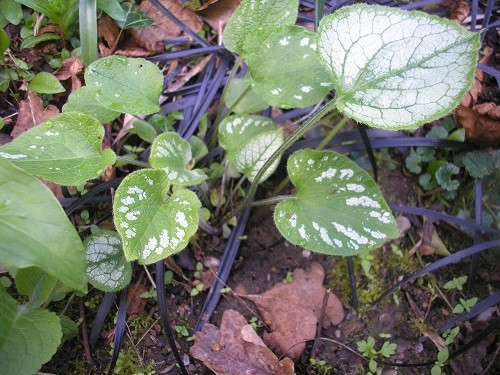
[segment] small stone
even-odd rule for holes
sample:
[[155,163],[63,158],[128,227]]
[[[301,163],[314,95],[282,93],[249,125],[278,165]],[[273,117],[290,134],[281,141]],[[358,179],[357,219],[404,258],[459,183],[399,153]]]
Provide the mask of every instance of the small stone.
[[306,258],[309,258],[311,255],[311,251],[306,249],[303,249],[302,252],[302,256]]

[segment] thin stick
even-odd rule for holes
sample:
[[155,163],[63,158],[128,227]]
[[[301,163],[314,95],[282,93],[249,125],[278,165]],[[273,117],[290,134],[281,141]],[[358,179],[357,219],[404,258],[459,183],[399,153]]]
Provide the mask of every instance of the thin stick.
[[317,331],[314,343],[313,344],[311,352],[311,358],[315,358],[317,352],[319,339],[321,335],[322,327],[325,315],[325,313],[330,293],[330,289],[327,289],[324,294],[323,302],[320,317],[318,324]]
[[92,357],[89,344],[87,327],[86,323],[85,314],[85,309],[84,305],[83,300],[82,298],[79,298],[79,308],[80,318],[82,319],[81,326],[81,331],[84,349],[86,361],[93,366],[94,362],[94,361]]

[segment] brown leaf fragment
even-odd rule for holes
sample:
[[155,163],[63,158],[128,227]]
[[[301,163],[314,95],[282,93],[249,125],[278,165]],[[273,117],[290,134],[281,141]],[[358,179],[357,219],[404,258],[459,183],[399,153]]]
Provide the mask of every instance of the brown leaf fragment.
[[[163,49],[163,41],[180,36],[183,31],[157,8],[148,1],[143,1],[139,7],[142,12],[149,17],[154,20],[153,24],[145,29],[137,28],[131,30],[131,39],[138,45],[151,52],[161,52]],[[203,23],[200,18],[193,10],[183,7],[178,1],[164,0],[160,0],[159,2],[185,24],[195,32],[201,31]]]
[[469,0],[450,0],[443,4],[443,8],[448,9],[450,13],[448,18],[460,24],[464,21],[467,16],[469,15],[470,11]]
[[147,303],[147,299],[141,297],[141,294],[147,291],[147,289],[143,281],[145,277],[142,273],[137,282],[130,285],[128,290],[127,303],[127,316],[133,316],[141,314],[144,310]]
[[100,18],[98,24],[98,34],[103,38],[107,45],[106,49],[111,50],[112,48],[116,48],[120,34],[120,29],[117,25],[115,21],[111,19],[108,15],[104,14]]
[[19,103],[19,112],[16,123],[13,128],[11,135],[13,138],[48,119],[59,114],[58,108],[50,104],[44,109],[42,99],[32,92],[28,91],[27,93],[27,97]]
[[198,14],[200,14],[205,22],[207,22],[215,31],[222,30],[229,19],[233,13],[240,3],[240,0],[220,0],[208,7],[198,9]]
[[53,73],[61,81],[68,80],[66,79],[71,79],[71,92],[73,92],[81,87],[82,87],[82,83],[79,77],[77,77],[83,73],[84,66],[81,60],[77,57],[71,57],[65,60],[64,60],[60,68]]
[[500,142],[500,119],[496,119],[487,114],[482,114],[475,110],[471,108],[461,105],[456,110],[455,108],[454,116],[456,123],[465,129],[466,138],[473,142],[481,144],[494,144]]
[[190,354],[195,358],[201,361],[212,371],[218,375],[294,375],[294,364],[288,357],[279,361],[275,354],[267,347],[241,314],[233,310],[225,310],[222,317],[221,326],[219,330],[213,325],[208,323],[204,325],[201,331],[196,333],[195,343],[190,350]]
[[[242,297],[252,300],[256,304],[269,331],[264,333],[264,342],[279,356],[285,355],[295,361],[299,359],[305,349],[307,340],[314,339],[323,304],[323,300],[326,290],[323,284],[325,272],[322,266],[314,261],[307,270],[298,269],[294,271],[292,284],[278,283],[271,289],[260,295],[242,295]],[[332,293],[330,293],[324,314],[324,319],[322,323],[323,328],[328,328],[331,324],[338,325],[344,318],[344,311],[341,301]]]

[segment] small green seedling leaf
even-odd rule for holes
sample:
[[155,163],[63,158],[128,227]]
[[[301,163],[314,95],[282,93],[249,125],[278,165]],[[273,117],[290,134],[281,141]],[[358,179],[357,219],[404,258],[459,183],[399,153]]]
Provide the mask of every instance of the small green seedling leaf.
[[118,56],[110,56],[98,60],[89,65],[85,72],[85,80],[86,84],[92,91],[93,98],[103,106],[114,111],[131,114],[151,114],[159,111],[159,97],[161,93],[163,81],[163,75],[156,65],[142,58],[129,58]]
[[406,157],[405,162],[406,167],[409,171],[413,173],[418,174],[422,171],[420,164],[422,160],[421,156],[417,153],[413,153]]
[[135,5],[131,4],[122,4],[126,15],[124,23],[117,19],[118,26],[123,29],[138,28],[145,28],[151,25],[154,21],[150,18],[146,16],[143,12],[137,11],[134,10]]
[[64,88],[57,78],[52,74],[45,72],[41,72],[36,74],[29,84],[28,89],[33,92],[37,93],[46,94],[52,94],[64,92],[65,90]]
[[248,55],[246,60],[249,67],[250,74],[247,79],[256,93],[262,96],[266,102],[273,106],[288,108],[294,107],[301,108],[307,107],[317,103],[333,88],[333,84],[325,69],[318,61],[316,57],[316,37],[315,33],[299,26],[278,26],[269,28],[256,30],[252,37],[246,40],[244,45],[247,52],[252,51]]
[[57,283],[57,278],[51,276],[37,267],[28,267],[17,270],[15,277],[15,281],[16,287],[20,294],[30,297],[29,307],[38,307],[44,304],[50,297]]
[[91,235],[85,239],[84,244],[87,256],[87,276],[90,283],[95,287],[105,292],[119,291],[129,284],[131,277],[131,267],[130,263],[126,261],[122,248],[121,239],[117,233],[110,231],[101,231]]
[[449,356],[449,352],[447,348],[443,348],[438,352],[437,359],[439,363],[443,364],[448,360]]
[[265,109],[269,106],[261,97],[254,92],[249,84],[242,79],[232,79],[228,86],[225,105],[233,112],[237,114],[249,114],[261,111]]
[[2,366],[1,372],[5,374],[28,375],[34,374],[41,368],[42,364],[50,360],[55,353],[61,341],[62,335],[60,320],[56,314],[42,308],[28,309],[24,306],[20,306],[13,298],[9,296],[4,288],[0,287],[0,329],[0,362]]
[[446,283],[444,284],[443,288],[447,290],[456,289],[460,291],[463,289],[463,285],[464,285],[467,279],[467,276],[459,276],[461,277],[454,278]]
[[[225,118],[221,123],[219,130],[219,143],[221,147],[225,149],[227,158],[238,172],[244,173],[251,182],[259,170],[283,142],[283,133],[282,129],[278,129],[275,123],[271,120],[264,117],[252,115],[236,115]],[[259,183],[263,181],[273,173],[279,163],[279,158],[266,172]]]
[[471,152],[466,153],[462,160],[465,168],[470,175],[474,178],[482,178],[492,173],[495,169],[495,162],[492,154],[485,151],[476,150]]
[[31,35],[25,38],[22,42],[20,46],[20,50],[31,48],[35,46],[40,43],[53,40],[60,40],[61,36],[57,34],[53,33],[44,33],[36,36],[32,35]]
[[4,158],[0,157],[0,239],[0,258],[3,265],[9,267],[24,268],[34,266],[57,278],[64,284],[78,291],[86,292],[85,253],[82,243],[74,227],[68,219],[60,204],[49,189],[34,177],[23,171]]
[[399,236],[396,223],[378,187],[369,174],[345,156],[329,151],[300,150],[296,152],[288,159],[287,166],[289,177],[296,189],[295,196],[284,200],[275,207],[274,219],[278,230],[289,242],[314,251],[332,255],[357,255],[381,245],[388,240]]
[[480,46],[480,35],[469,31],[454,22],[418,11],[406,11],[395,8],[360,4],[342,8],[322,19],[318,32],[318,47],[319,57],[333,78],[337,92],[336,106],[339,110],[358,121],[374,127],[391,130],[402,129],[414,129],[423,124],[439,118],[453,110],[471,85],[477,61],[477,52]]
[[209,153],[208,148],[205,142],[200,138],[196,136],[191,136],[188,141],[191,147],[192,153],[192,157],[196,163]]
[[11,142],[0,147],[0,156],[9,159],[15,164],[27,172],[58,184],[65,185],[77,185],[100,175],[106,167],[113,164],[116,158],[114,152],[109,149],[102,150],[102,142],[104,135],[104,130],[100,123],[94,118],[80,113],[68,112],[51,118],[20,135]]
[[20,3],[13,0],[0,0],[0,12],[11,24],[16,25],[20,23],[23,18],[23,14],[22,7]]
[[118,23],[124,23],[127,18],[127,11],[121,6],[120,1],[116,0],[97,0],[97,7],[101,10],[107,14]]
[[152,145],[150,159],[151,166],[156,169],[161,169],[165,171],[171,184],[185,186],[197,185],[207,179],[206,174],[200,169],[192,169],[194,162],[191,149],[189,142],[183,139],[178,133],[172,132],[160,134],[155,140]]
[[441,165],[438,169],[435,174],[436,179],[439,185],[448,191],[454,191],[458,189],[459,185],[459,181],[453,179],[453,176],[459,174],[459,167],[452,163],[446,162],[445,164]]
[[243,0],[231,17],[227,23],[223,36],[224,43],[227,49],[240,54],[244,54],[244,42],[254,30],[260,27],[284,25],[291,25],[295,24],[298,13],[298,0],[285,0],[281,1],[267,0]]
[[83,87],[71,93],[66,104],[63,107],[63,112],[79,112],[94,117],[102,124],[112,121],[120,115],[120,112],[112,110],[103,106],[100,102],[96,100],[96,96],[93,89],[86,87]]
[[146,121],[142,120],[136,120],[132,125],[132,126],[127,132],[131,134],[136,134],[143,140],[149,143],[153,142],[157,135],[157,133],[154,127]]
[[122,239],[125,256],[128,261],[137,260],[142,264],[150,264],[179,252],[186,246],[191,236],[195,234],[198,228],[199,217],[198,212],[201,206],[196,194],[186,189],[176,189],[170,196],[168,193],[171,182],[163,170],[149,170],[136,171],[130,174],[123,180],[116,192],[113,209],[115,225]]

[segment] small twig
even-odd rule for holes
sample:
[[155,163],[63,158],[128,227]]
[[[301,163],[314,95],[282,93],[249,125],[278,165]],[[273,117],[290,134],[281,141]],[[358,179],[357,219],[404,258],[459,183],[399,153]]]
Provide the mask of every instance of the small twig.
[[79,308],[80,318],[82,319],[81,326],[81,331],[84,349],[86,359],[87,363],[92,365],[95,363],[92,357],[89,344],[87,327],[86,323],[85,314],[85,310],[84,303],[82,298],[79,298]]
[[317,351],[319,339],[321,335],[322,327],[325,315],[325,313],[330,293],[330,289],[327,289],[324,294],[323,302],[320,317],[318,324],[316,336],[313,344],[310,357],[315,359]]
[[145,266],[143,266],[144,268],[148,278],[152,285],[155,289],[157,288],[153,278],[152,277],[148,269],[147,270],[147,266],[143,265]]

